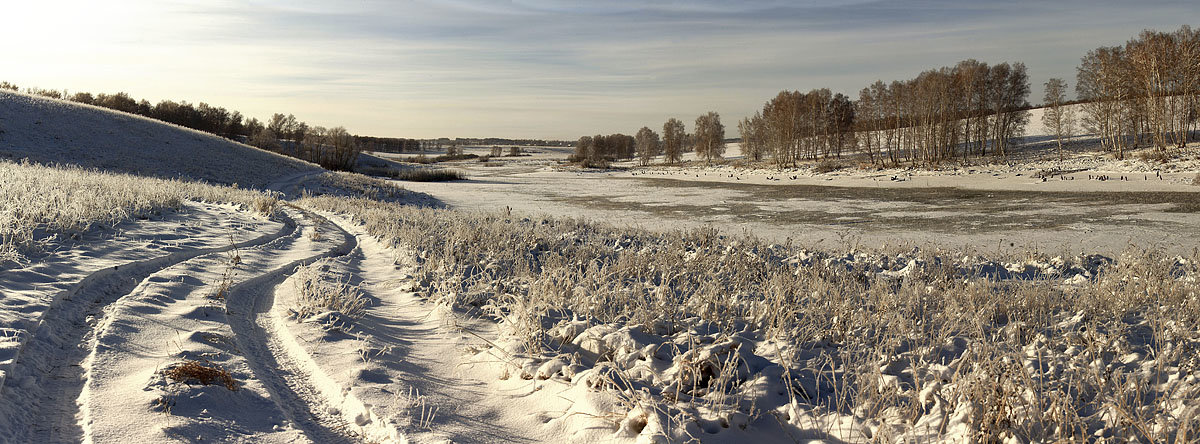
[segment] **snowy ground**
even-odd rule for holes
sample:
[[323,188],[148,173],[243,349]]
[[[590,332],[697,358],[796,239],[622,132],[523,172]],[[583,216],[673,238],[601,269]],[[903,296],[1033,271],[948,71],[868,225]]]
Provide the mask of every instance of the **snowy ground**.
[[99,107],[0,90],[0,158],[15,161],[26,159],[41,163],[69,164],[112,171],[167,178],[192,178],[214,183],[262,189],[278,181],[299,175],[321,172],[321,167],[296,159],[257,149],[209,134],[134,115],[117,112]]
[[[1075,156],[1066,164],[989,165],[945,171],[776,171],[694,166],[581,172],[557,164],[570,149],[534,148],[531,156],[452,163],[471,174],[466,182],[404,184],[411,192],[355,175],[325,173],[316,167],[174,127],[79,105],[4,93],[0,99],[0,154],[82,166],[265,188],[292,197],[321,194],[364,198],[305,197],[261,214],[243,206],[186,201],[179,208],[61,233],[39,226],[39,253],[0,267],[0,442],[684,442],[912,441],[1193,439],[1200,424],[1200,376],[1196,258],[1197,216],[1194,152],[1159,177],[1148,165]],[[663,232],[706,225],[765,238],[720,237],[707,230]],[[1080,170],[1043,182],[1033,173],[1062,166]],[[523,217],[522,213],[580,216],[609,223]],[[134,178],[115,176],[91,192],[128,187]],[[261,163],[229,162],[224,149],[255,157]],[[1088,181],[1086,175],[1134,176],[1136,180]],[[1156,248],[1117,256],[1130,245]],[[0,183],[18,196],[24,184]]]
[[[904,244],[991,252],[1033,250],[1076,254],[1085,252],[1115,254],[1131,246],[1189,252],[1200,237],[1200,187],[1191,184],[1200,169],[1200,148],[1193,147],[1175,169],[1158,168],[1137,160],[1113,161],[1082,153],[1063,163],[1052,161],[1015,165],[984,165],[935,171],[909,170],[866,171],[853,169],[817,174],[809,167],[782,171],[771,169],[749,170],[730,166],[638,167],[628,164],[629,170],[587,171],[564,169],[552,158],[500,159],[497,167],[469,161],[451,163],[467,172],[471,180],[442,183],[404,183],[407,188],[433,196],[457,209],[514,210],[526,214],[570,215],[659,230],[712,225],[729,234],[752,233],[769,239],[832,244],[848,238],[869,246]],[[1038,173],[1055,168],[1075,172],[1042,180]],[[1106,175],[1116,179],[1101,181],[1095,178]]]

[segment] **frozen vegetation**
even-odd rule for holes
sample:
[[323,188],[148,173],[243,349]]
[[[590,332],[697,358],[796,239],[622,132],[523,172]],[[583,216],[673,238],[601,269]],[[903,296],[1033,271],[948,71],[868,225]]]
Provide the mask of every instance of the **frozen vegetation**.
[[[1060,162],[976,165],[937,170],[832,168],[757,169],[731,163],[643,168],[591,172],[556,164],[545,152],[490,163],[459,162],[473,180],[409,185],[319,167],[184,129],[95,108],[0,92],[0,152],[14,159],[0,162],[0,442],[495,442],[930,442],[1192,442],[1200,431],[1200,258],[1194,240],[1180,235],[1171,250],[1156,248],[1069,252],[1032,248],[962,248],[936,241],[947,232],[924,233],[923,242],[874,242],[821,225],[805,226],[825,241],[766,235],[704,219],[696,207],[721,212],[790,182],[808,194],[838,188],[830,199],[788,197],[760,203],[768,210],[821,206],[830,214],[858,204],[897,224],[941,209],[935,200],[863,203],[862,193],[924,193],[931,188],[986,196],[983,213],[1019,212],[1022,218],[1070,210],[1119,212],[1099,225],[1155,212],[1147,230],[1186,229],[1196,210],[1189,193],[1197,159],[1194,145],[1174,150],[1171,168],[1155,168],[1157,160],[1102,159],[1078,153]],[[704,202],[686,210],[645,228],[595,221],[607,213],[538,216],[568,208],[507,193],[523,179],[556,181],[542,187],[597,208],[638,200],[669,208],[690,197]],[[1013,207],[1035,193],[1057,199],[1049,208]],[[1065,179],[1112,173],[1141,176],[1140,180],[1091,181]],[[492,202],[488,208],[462,208],[466,195]],[[1084,182],[1101,188],[1097,197],[1078,198]]]
[[726,238],[708,230],[659,234],[576,221],[417,209],[362,200],[319,198],[301,200],[303,206],[350,214],[387,243],[402,247],[396,259],[416,261],[418,291],[428,300],[499,321],[505,334],[490,353],[502,360],[510,377],[532,380],[559,379],[618,397],[625,408],[610,415],[618,436],[671,439],[830,438],[857,441],[935,440],[976,441],[1040,441],[1107,438],[1172,441],[1195,435],[1199,382],[1196,377],[1197,257],[1164,257],[1149,251],[1131,251],[1121,256],[966,258],[947,251],[810,251],[797,246],[769,244],[752,238]]
[[26,162],[20,163],[0,161],[0,200],[5,204],[0,210],[0,266],[22,261],[26,255],[40,251],[37,245],[51,242],[60,237],[76,237],[96,225],[111,227],[123,222],[181,208],[185,201],[238,204],[246,209],[266,214],[272,213],[277,202],[277,196],[229,187],[211,186],[190,182],[109,173],[69,166],[51,167]]

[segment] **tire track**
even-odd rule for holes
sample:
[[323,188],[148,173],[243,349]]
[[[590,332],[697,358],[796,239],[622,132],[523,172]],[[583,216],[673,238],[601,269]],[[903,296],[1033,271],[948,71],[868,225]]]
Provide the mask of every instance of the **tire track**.
[[158,272],[201,256],[218,254],[237,248],[251,248],[269,243],[288,235],[298,228],[292,221],[286,220],[281,230],[246,241],[219,247],[181,251],[151,259],[127,263],[91,273],[69,290],[58,295],[43,315],[42,321],[25,344],[0,390],[7,414],[3,420],[3,441],[22,442],[77,442],[83,439],[78,399],[87,380],[83,363],[94,347],[94,337],[105,316],[105,308],[127,296],[139,286]]
[[310,212],[304,213],[316,221],[324,235],[339,235],[343,241],[334,249],[290,262],[232,287],[227,302],[229,321],[239,348],[256,378],[264,385],[274,401],[293,424],[305,433],[312,441],[321,443],[358,442],[357,438],[342,418],[329,408],[328,402],[310,382],[310,377],[301,366],[291,361],[276,338],[270,312],[273,305],[275,288],[287,279],[299,267],[323,258],[343,256],[353,251],[357,244],[356,238],[325,218]]

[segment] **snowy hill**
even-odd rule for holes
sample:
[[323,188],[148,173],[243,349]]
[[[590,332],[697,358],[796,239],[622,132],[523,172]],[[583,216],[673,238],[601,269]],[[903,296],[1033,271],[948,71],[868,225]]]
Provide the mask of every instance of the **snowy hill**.
[[143,117],[76,103],[4,91],[0,91],[0,159],[20,160],[25,158],[38,163],[65,163],[111,171],[169,178],[181,178],[259,188],[286,178],[323,170],[319,166],[231,141],[220,137]]

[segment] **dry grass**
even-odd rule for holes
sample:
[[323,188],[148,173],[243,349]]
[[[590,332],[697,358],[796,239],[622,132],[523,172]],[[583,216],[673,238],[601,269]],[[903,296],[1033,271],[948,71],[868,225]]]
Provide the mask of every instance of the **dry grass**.
[[240,388],[238,383],[227,370],[214,363],[195,361],[187,361],[163,371],[164,375],[177,382],[190,383],[197,382],[203,385],[219,384],[231,391],[236,391]]
[[5,203],[0,209],[0,262],[21,260],[26,254],[39,251],[41,244],[56,236],[78,235],[97,225],[110,226],[136,218],[146,217],[171,209],[178,209],[186,200],[220,203],[234,203],[265,214],[273,212],[277,203],[276,197],[255,191],[196,183],[100,172],[76,167],[46,166],[26,162],[18,163],[0,161],[0,201]]
[[413,169],[396,170],[389,176],[395,179],[407,181],[424,182],[437,182],[459,180],[463,180],[467,179],[466,174],[458,170],[439,168],[411,168]]
[[361,316],[366,306],[367,302],[358,287],[350,285],[345,281],[346,277],[333,276],[328,273],[329,265],[328,260],[323,260],[299,268],[293,277],[297,296],[296,304],[290,309],[291,315],[298,319],[306,319],[313,316],[334,311],[343,317],[356,318]]
[[413,196],[413,193],[392,182],[356,173],[342,172],[330,172],[318,176],[318,183],[314,186],[306,187],[305,192],[311,192],[321,194],[329,194],[337,196],[347,196],[364,197],[368,199],[388,202],[405,200]]
[[[988,259],[935,251],[815,252],[791,245],[774,245],[752,238],[729,238],[707,229],[659,234],[568,219],[527,219],[498,214],[419,209],[362,200],[318,198],[302,200],[301,205],[352,215],[370,232],[406,252],[398,260],[415,260],[421,287],[431,300],[497,319],[520,341],[514,350],[545,360],[558,355],[622,375],[624,391],[649,393],[639,404],[669,418],[758,413],[740,410],[775,391],[788,394],[784,402],[862,421],[880,420],[894,425],[889,434],[921,433],[918,425],[954,411],[973,431],[962,439],[985,443],[1015,438],[1024,441],[1087,440],[1097,432],[1122,439],[1178,441],[1195,438],[1200,408],[1200,381],[1188,377],[1199,371],[1200,325],[1200,255],[1176,259],[1148,251],[1132,251],[1114,260],[1100,257],[1052,258],[1033,251],[1020,256]],[[782,368],[782,375],[763,389],[748,383],[757,377],[741,369],[765,359]],[[650,363],[667,358],[665,374]]]

